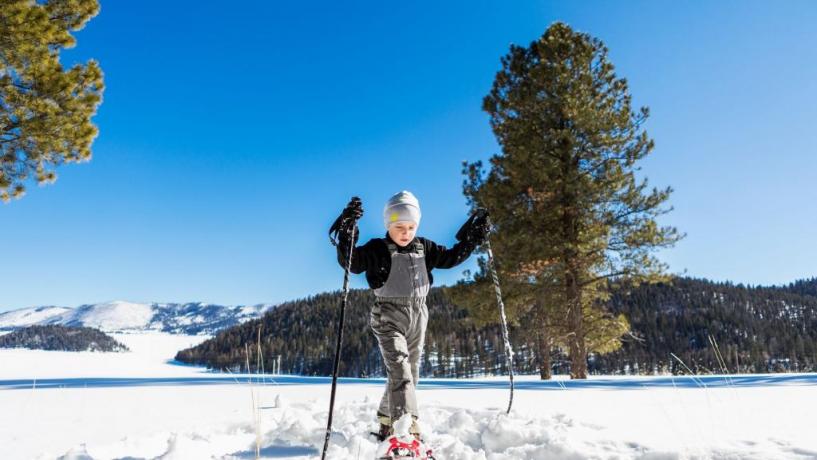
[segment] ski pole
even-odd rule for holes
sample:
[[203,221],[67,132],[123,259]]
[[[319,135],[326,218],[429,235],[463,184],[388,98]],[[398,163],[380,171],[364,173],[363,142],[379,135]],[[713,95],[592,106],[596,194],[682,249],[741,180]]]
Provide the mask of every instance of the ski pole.
[[357,231],[356,220],[353,220],[351,231],[349,236],[350,246],[348,255],[346,259],[343,288],[343,297],[339,317],[336,346],[334,359],[330,403],[325,439],[321,459],[325,460],[331,434],[332,422],[337,383],[337,378],[340,356],[340,351],[342,346],[343,328],[348,295],[349,276],[354,245],[354,236]]
[[[498,276],[495,267],[494,259],[489,239],[486,236],[486,241],[489,265],[500,311],[500,315],[502,326],[502,334],[506,353],[506,357],[509,367],[510,389],[510,396],[508,408],[506,413],[510,413],[513,400],[514,383],[513,360],[513,351],[510,342],[504,305],[502,298]],[[490,226],[490,219],[488,223]]]

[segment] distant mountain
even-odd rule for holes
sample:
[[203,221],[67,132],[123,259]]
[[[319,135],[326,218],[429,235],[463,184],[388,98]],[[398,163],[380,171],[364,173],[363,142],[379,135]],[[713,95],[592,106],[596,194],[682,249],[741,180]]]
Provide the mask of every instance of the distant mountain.
[[35,325],[19,329],[0,337],[0,348],[19,348],[38,349],[56,351],[87,351],[114,352],[129,351],[128,347],[97,329],[85,327],[69,327],[57,325],[51,325],[43,326]]
[[27,308],[0,313],[0,330],[13,330],[32,325],[56,325],[93,327],[107,332],[128,331],[159,331],[181,334],[212,334],[221,329],[237,325],[247,320],[259,317],[275,305],[261,304],[250,306],[224,306],[197,302],[181,304],[171,303],[134,303],[123,301],[114,301],[100,304],[88,304],[73,308],[49,306]]
[[38,307],[24,308],[0,313],[0,330],[8,330],[27,326],[31,325],[42,324],[49,319],[72,310],[68,307],[48,306],[40,306]]

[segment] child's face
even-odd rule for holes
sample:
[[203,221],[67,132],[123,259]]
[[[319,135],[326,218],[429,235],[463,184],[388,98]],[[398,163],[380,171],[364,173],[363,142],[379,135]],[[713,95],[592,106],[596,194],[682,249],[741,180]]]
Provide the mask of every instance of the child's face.
[[412,222],[397,222],[390,225],[388,232],[391,239],[400,246],[404,247],[414,239],[417,228],[416,224]]

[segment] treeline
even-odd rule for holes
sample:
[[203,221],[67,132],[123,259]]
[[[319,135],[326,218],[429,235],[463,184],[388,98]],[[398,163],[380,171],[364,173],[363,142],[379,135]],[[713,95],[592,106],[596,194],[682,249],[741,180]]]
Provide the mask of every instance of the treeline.
[[57,351],[90,351],[111,352],[128,351],[128,347],[97,329],[86,327],[72,327],[57,325],[35,325],[16,330],[10,333],[0,336],[0,348],[24,348]]
[[597,373],[737,373],[755,373],[797,371],[804,372],[817,370],[817,278],[798,281],[782,287],[755,287],[687,278],[675,278],[672,284],[643,285],[628,292],[614,292],[609,307],[614,313],[623,313],[631,322],[634,336],[625,338],[621,349],[608,355],[590,357],[590,367]]
[[[333,292],[285,303],[272,309],[262,317],[219,332],[215,337],[192,348],[180,351],[175,358],[182,362],[205,365],[209,368],[246,371],[248,359],[251,372],[258,370],[258,332],[260,328],[261,365],[268,371],[276,363],[282,372],[303,375],[331,375],[336,340],[337,318],[342,296],[342,292]],[[466,311],[450,303],[439,288],[433,288],[428,296],[429,320],[421,371],[423,375],[444,376],[472,376],[480,372],[496,373],[505,371],[500,332],[497,326],[477,329],[470,320]],[[349,290],[340,372],[344,376],[363,377],[384,375],[384,369],[377,343],[368,325],[369,311],[374,299],[372,292],[368,290]],[[520,350],[519,355],[526,356],[526,350]]]
[[[817,279],[799,281],[784,287],[754,287],[687,278],[676,278],[671,282],[615,290],[607,306],[612,312],[624,314],[630,320],[632,333],[624,337],[622,349],[607,355],[590,354],[587,367],[592,374],[633,374],[673,373],[817,371]],[[262,317],[222,331],[215,337],[195,347],[180,351],[175,359],[216,369],[238,371],[257,371],[260,366],[269,371],[276,362],[281,372],[302,375],[331,375],[337,316],[342,292],[332,292],[282,304]],[[507,372],[499,326],[476,327],[465,309],[452,304],[440,288],[433,288],[428,296],[429,322],[421,373],[426,376],[463,377]],[[384,376],[384,370],[376,341],[368,326],[368,311],[374,299],[370,290],[352,290],[349,294],[340,371],[344,377]],[[511,327],[511,338],[514,345],[516,373],[538,374],[543,352],[533,339],[518,332],[524,328]],[[568,374],[570,363],[563,350],[553,349],[549,357],[554,374]],[[260,328],[260,359],[257,351]]]

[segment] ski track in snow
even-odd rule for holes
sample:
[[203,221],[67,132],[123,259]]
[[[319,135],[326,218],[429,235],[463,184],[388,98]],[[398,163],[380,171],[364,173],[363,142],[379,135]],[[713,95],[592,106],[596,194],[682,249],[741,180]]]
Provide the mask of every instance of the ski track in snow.
[[[174,365],[171,358],[177,350],[207,337],[149,334],[113,334],[134,351],[126,354],[76,353],[0,349],[0,390],[0,459],[125,460],[215,459],[240,460],[256,458],[256,429],[253,412],[260,414],[260,459],[319,459],[325,433],[330,380],[289,376],[266,376],[259,382],[257,376],[213,374],[199,367]],[[513,411],[506,416],[507,380],[501,377],[463,380],[426,380],[418,391],[425,442],[433,447],[438,460],[709,459],[726,460],[817,459],[817,442],[813,433],[813,408],[817,406],[817,376],[812,373],[756,376],[704,377],[699,380],[665,377],[601,377],[582,382],[540,382],[534,377],[519,377]],[[383,380],[342,379],[339,387],[328,459],[372,459],[378,444],[366,434],[375,428],[374,415],[383,385]]]

